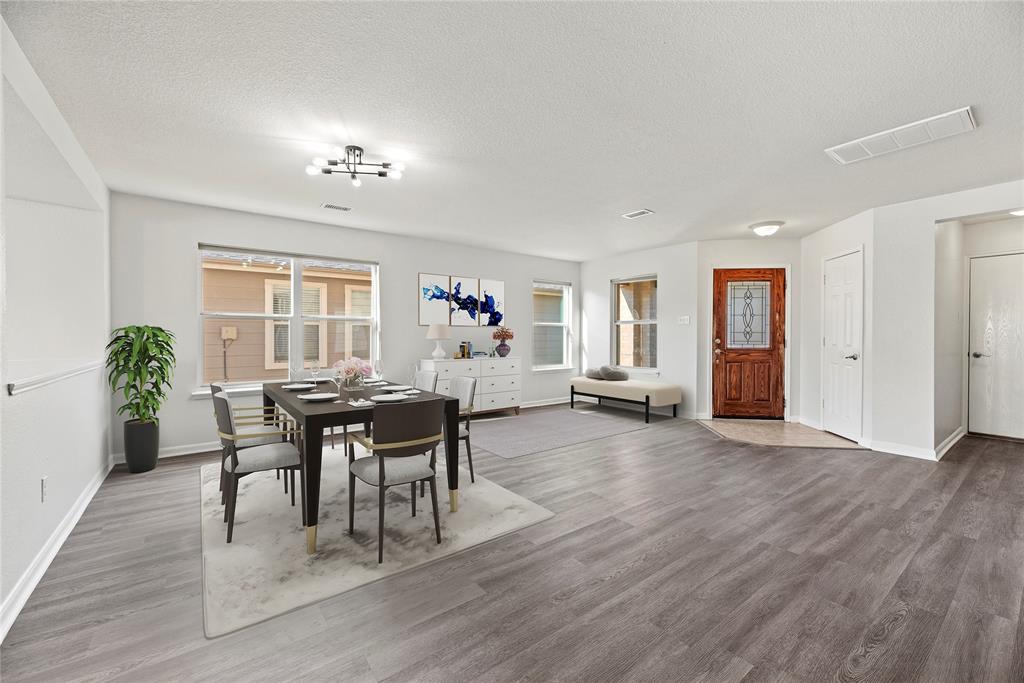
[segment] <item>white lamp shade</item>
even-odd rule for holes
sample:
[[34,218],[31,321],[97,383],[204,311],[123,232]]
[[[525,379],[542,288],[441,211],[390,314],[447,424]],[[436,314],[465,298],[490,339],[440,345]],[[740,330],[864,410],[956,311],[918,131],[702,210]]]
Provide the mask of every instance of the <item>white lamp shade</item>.
[[426,339],[431,340],[445,340],[450,338],[450,328],[448,325],[438,324],[430,324],[427,331]]

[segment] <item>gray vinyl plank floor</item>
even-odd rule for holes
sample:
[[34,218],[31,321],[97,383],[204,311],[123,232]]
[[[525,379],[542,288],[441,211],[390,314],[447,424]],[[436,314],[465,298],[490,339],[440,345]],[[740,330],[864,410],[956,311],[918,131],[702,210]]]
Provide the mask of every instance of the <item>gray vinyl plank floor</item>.
[[0,650],[3,681],[465,680],[898,681],[1024,680],[1024,444],[967,436],[939,464],[867,451],[759,446],[722,439],[693,422],[667,419],[640,431],[510,460],[474,449],[476,472],[556,512],[555,518],[500,539],[214,640],[204,638],[202,622],[198,468],[216,455],[173,458],[143,476],[112,471],[16,621]]

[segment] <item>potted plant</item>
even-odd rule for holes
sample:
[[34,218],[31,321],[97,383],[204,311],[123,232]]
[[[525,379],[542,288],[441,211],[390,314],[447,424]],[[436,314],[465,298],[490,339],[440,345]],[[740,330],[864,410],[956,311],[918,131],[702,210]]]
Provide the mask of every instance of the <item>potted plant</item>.
[[155,467],[159,448],[159,423],[156,414],[166,397],[166,389],[170,388],[175,362],[173,347],[174,334],[160,327],[132,325],[115,329],[107,348],[108,383],[114,393],[123,392],[124,404],[116,411],[119,415],[127,412],[131,418],[124,423],[124,446],[126,462],[131,473],[148,472]]
[[514,338],[514,334],[512,330],[504,326],[500,326],[492,333],[492,339],[500,341],[495,350],[500,357],[505,357],[511,352],[511,347],[505,342]]

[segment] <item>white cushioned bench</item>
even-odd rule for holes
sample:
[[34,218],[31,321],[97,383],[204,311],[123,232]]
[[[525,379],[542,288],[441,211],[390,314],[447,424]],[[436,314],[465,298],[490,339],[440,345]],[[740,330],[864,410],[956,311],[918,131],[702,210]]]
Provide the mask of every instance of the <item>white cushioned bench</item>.
[[601,380],[580,376],[571,379],[570,407],[574,408],[576,394],[600,399],[605,398],[643,405],[645,406],[645,423],[649,423],[650,407],[672,406],[673,417],[677,417],[677,408],[682,399],[682,389],[680,385],[651,381],[633,379],[621,380]]

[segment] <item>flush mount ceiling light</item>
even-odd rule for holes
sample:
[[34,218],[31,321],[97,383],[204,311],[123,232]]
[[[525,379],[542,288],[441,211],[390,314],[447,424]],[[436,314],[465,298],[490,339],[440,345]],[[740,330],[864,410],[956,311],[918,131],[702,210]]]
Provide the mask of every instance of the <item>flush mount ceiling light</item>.
[[826,149],[825,153],[838,164],[844,165],[970,131],[977,127],[970,107],[968,106],[867,136]]
[[758,237],[767,237],[772,235],[780,229],[784,225],[784,221],[766,221],[750,225],[749,227]]
[[338,159],[314,158],[311,164],[306,166],[306,174],[313,176],[323,174],[344,174],[349,176],[354,187],[360,187],[362,182],[359,176],[364,175],[369,175],[397,180],[401,178],[404,168],[404,164],[387,162],[375,163],[363,161],[364,148],[354,145],[349,145],[343,148],[335,148]]

